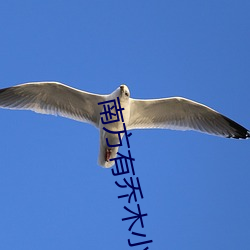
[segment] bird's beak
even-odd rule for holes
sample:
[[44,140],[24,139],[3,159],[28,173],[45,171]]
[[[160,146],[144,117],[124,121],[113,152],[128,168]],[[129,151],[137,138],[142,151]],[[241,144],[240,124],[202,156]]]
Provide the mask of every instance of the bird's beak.
[[120,85],[121,92],[124,92],[124,86],[122,85]]

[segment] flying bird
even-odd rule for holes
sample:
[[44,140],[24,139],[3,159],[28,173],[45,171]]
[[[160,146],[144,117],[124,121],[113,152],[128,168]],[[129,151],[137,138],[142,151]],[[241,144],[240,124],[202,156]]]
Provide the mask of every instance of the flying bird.
[[[250,137],[250,131],[232,120],[212,109],[200,103],[181,97],[176,97],[157,99],[134,99],[130,97],[130,91],[126,85],[120,85],[115,91],[108,95],[103,95],[91,93],[76,89],[58,82],[34,82],[17,85],[9,88],[0,89],[0,108],[23,110],[31,110],[38,113],[56,115],[91,124],[98,128],[100,133],[100,145],[98,161],[99,165],[109,169],[115,162],[110,159],[115,158],[120,146],[113,147],[109,145],[119,145],[120,140],[124,134],[113,134],[106,131],[124,131],[124,129],[122,121],[107,123],[105,126],[106,130],[103,129],[104,126],[102,116],[104,106],[98,104],[119,98],[124,121],[127,130],[157,128],[179,130],[193,130],[214,135],[228,138],[245,139]],[[110,142],[108,145],[106,139]]]

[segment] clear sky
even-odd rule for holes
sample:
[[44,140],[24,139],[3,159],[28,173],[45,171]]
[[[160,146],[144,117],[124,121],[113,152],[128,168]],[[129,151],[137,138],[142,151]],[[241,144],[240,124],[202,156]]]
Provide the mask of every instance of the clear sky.
[[[132,98],[153,98],[181,96],[203,103],[217,110],[246,127],[250,128],[249,97],[250,39],[250,2],[240,0],[184,1],[60,1],[46,0],[40,1],[15,0],[0,2],[0,88],[32,81],[58,81],[86,91],[103,94],[109,94],[123,82],[129,86]],[[125,199],[117,199],[124,193],[114,184],[118,179],[113,176],[110,169],[103,169],[97,165],[99,142],[98,131],[90,125],[63,118],[38,114],[28,111],[0,110],[1,131],[0,150],[0,249],[9,250],[59,250],[144,249],[145,245],[129,248],[127,239],[133,243],[141,241],[142,237],[132,235],[128,230],[131,223],[120,219],[131,215],[122,207],[129,206]],[[139,203],[143,213],[149,214],[144,219],[144,230],[137,221],[132,231],[147,234],[146,240],[153,240],[148,249],[191,250],[250,249],[250,166],[249,161],[250,141],[227,139],[194,132],[185,132],[161,130],[135,130],[130,138],[131,152],[135,160],[134,166],[140,181],[144,197]]]

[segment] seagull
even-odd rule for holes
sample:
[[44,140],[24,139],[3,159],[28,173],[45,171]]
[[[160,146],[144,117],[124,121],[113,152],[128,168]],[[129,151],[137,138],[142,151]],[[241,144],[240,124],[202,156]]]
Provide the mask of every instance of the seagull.
[[[107,168],[112,167],[115,163],[114,159],[118,153],[119,146],[111,146],[118,145],[125,133],[124,122],[126,125],[126,130],[139,129],[151,129],[153,128],[179,130],[193,130],[214,135],[228,138],[245,139],[250,137],[250,131],[232,120],[205,105],[182,97],[175,97],[156,99],[136,99],[130,98],[130,92],[128,87],[123,84],[121,85],[109,95],[103,95],[91,93],[76,89],[58,82],[32,82],[18,85],[8,88],[0,89],[0,108],[23,110],[31,110],[43,114],[57,115],[94,125],[100,132],[100,144],[98,161],[98,165]],[[119,98],[121,108],[124,121],[121,120],[104,124],[103,113],[104,115],[104,106],[99,104],[118,99]],[[122,130],[124,133],[117,133]]]

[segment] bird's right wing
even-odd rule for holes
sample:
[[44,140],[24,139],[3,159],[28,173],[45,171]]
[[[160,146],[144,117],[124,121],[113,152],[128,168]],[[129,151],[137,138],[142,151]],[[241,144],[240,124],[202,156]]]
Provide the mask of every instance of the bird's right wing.
[[2,108],[24,110],[31,110],[40,113],[45,114],[58,115],[83,122],[87,122],[92,124],[98,128],[101,108],[97,103],[105,101],[105,95],[99,95],[82,91],[57,82],[34,82],[19,85],[3,89],[0,89],[0,107]]
[[174,98],[169,98],[146,100],[130,99],[130,120],[127,129],[161,128],[179,130],[193,130],[225,137],[244,138],[250,137],[250,132],[242,126],[212,109],[202,104],[180,97],[172,97]]

